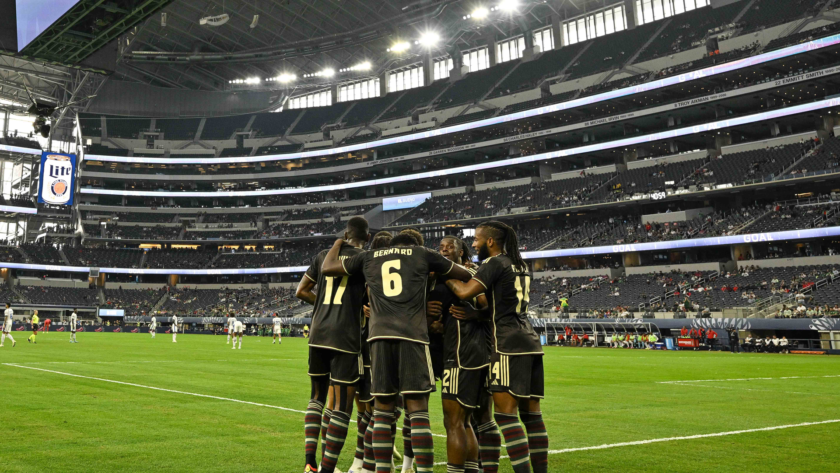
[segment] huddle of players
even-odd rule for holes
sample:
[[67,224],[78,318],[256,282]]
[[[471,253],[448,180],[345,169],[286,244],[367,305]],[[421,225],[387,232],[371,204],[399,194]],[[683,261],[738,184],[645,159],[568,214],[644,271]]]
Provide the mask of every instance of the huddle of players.
[[[547,472],[548,439],[539,406],[544,393],[542,350],[538,337],[527,319],[530,279],[529,269],[520,256],[515,231],[502,222],[488,221],[477,227],[474,245],[482,264],[473,270],[468,246],[456,237],[443,237],[439,253],[424,248],[421,234],[411,229],[392,237],[387,231],[378,233],[367,251],[363,249],[370,239],[367,220],[357,216],[349,221],[344,238],[315,256],[297,290],[297,297],[314,305],[310,339],[309,370],[312,394],[305,415],[305,472],[333,472],[347,436],[354,399],[357,405],[357,446],[351,473],[391,473],[399,398],[406,409],[403,432],[405,450],[403,472],[410,471],[414,462],[418,473],[433,472],[434,452],[428,409],[429,394],[435,390],[435,378],[441,379],[443,406],[447,436],[447,473],[497,472],[503,435],[514,473]],[[319,435],[322,440],[321,468],[315,460]]]

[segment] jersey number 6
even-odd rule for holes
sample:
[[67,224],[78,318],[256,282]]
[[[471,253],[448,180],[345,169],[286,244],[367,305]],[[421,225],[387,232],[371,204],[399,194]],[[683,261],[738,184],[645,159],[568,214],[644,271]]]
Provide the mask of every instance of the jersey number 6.
[[391,268],[398,270],[401,268],[401,260],[394,260],[392,261],[388,261],[382,264],[381,271],[383,286],[383,292],[385,296],[390,297],[398,296],[403,290],[401,276],[396,272],[390,272]]

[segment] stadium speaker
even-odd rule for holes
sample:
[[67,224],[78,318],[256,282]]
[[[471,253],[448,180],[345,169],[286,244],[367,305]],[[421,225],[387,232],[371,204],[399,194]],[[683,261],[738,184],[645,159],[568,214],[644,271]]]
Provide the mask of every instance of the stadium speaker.
[[250,25],[250,28],[253,29],[257,27],[259,19],[259,15],[257,14],[256,13],[253,17],[253,19]]
[[161,24],[160,22],[161,27],[166,27],[167,25],[167,14],[168,13],[164,12],[162,13],[161,14]]

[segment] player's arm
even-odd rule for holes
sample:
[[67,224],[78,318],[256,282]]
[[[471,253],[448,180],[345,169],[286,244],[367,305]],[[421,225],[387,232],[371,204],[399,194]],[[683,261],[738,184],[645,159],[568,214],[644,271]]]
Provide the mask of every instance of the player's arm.
[[316,294],[312,291],[316,285],[315,281],[311,279],[307,276],[304,276],[300,282],[298,286],[295,294],[297,298],[309,304],[314,305],[316,300]]
[[503,266],[497,258],[488,258],[479,268],[475,275],[469,281],[465,283],[457,281],[447,281],[447,285],[458,298],[462,300],[471,300],[487,290],[501,275],[505,270]]
[[351,275],[346,271],[339,258],[340,249],[344,242],[344,239],[337,239],[333,246],[325,256],[321,271],[325,276],[340,276]]
[[473,308],[458,306],[454,305],[450,307],[450,313],[454,318],[465,321],[474,320],[489,321],[492,317],[492,311],[490,308],[485,294],[481,294],[476,297],[477,308]]

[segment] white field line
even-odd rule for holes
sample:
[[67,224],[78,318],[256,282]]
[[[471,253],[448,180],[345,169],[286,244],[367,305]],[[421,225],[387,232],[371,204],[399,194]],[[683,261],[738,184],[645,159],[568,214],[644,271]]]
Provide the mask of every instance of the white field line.
[[728,390],[744,391],[765,392],[781,394],[810,395],[822,396],[826,395],[833,396],[836,394],[818,393],[795,392],[785,391],[780,391],[769,389],[760,389],[736,387],[731,387],[715,385],[710,385],[695,383],[676,383],[672,386],[698,387],[705,388],[710,388]]
[[[698,439],[731,436],[759,432],[772,431],[811,426],[829,424],[840,423],[840,419],[834,419],[825,421],[798,423],[800,424],[791,424],[752,429],[723,432],[685,436],[654,439],[608,444],[586,447],[571,448],[556,450],[549,450],[548,455],[562,454],[586,451],[601,450],[623,447],[647,445],[651,444]],[[439,462],[434,465],[446,465],[446,462]],[[507,456],[501,456],[500,458],[510,458]]]
[[[229,360],[145,360],[141,361],[136,361],[63,361],[41,362],[18,362],[14,364],[25,365],[54,364],[135,364],[150,363],[154,364],[161,363],[171,363],[198,362],[226,362]],[[237,363],[248,362],[285,361],[300,361],[304,359],[264,359],[242,360],[236,360]]]
[[838,378],[840,377],[840,375],[824,375],[820,376],[801,376],[779,377],[767,377],[745,378],[719,379],[695,380],[660,381],[655,384],[674,384],[697,383],[720,382],[752,381],[763,380],[779,380],[802,379]]
[[[181,391],[162,388],[100,378],[80,375],[45,369],[41,368],[26,366],[15,363],[3,363],[3,365],[8,366],[46,372],[84,379],[94,380],[116,384],[155,390],[160,391],[206,398],[264,407],[305,414],[307,412],[298,410],[277,406],[234,399]],[[436,434],[433,433],[432,436],[446,438],[446,435]],[[54,363],[77,363],[75,362],[51,362]]]
[[122,385],[142,388],[171,393],[187,395],[204,398],[233,402],[237,403],[269,408],[298,413],[305,414],[305,411],[259,403],[228,398],[188,392],[168,389],[125,382],[86,376],[39,368],[10,363],[3,363],[3,365],[8,366],[51,373],[78,378],[93,380]]

